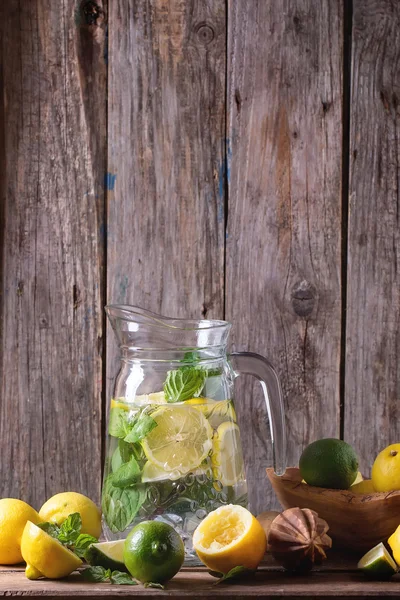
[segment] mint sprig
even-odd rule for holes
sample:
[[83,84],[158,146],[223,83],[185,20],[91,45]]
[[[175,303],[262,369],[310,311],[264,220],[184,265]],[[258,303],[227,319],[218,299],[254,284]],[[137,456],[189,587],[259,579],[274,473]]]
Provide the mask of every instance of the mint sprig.
[[76,554],[79,558],[83,557],[85,551],[92,543],[96,543],[98,539],[88,534],[81,534],[82,522],[81,517],[79,513],[73,513],[59,526],[56,524],[48,522],[44,522],[37,525],[44,531]]

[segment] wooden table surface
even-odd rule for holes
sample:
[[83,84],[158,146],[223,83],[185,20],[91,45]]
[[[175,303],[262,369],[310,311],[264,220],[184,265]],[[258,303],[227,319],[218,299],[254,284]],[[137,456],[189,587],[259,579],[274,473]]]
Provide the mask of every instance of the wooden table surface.
[[213,599],[230,596],[236,600],[248,598],[285,598],[285,600],[299,598],[310,598],[315,599],[340,597],[344,599],[371,598],[388,598],[400,596],[400,574],[385,582],[377,582],[367,581],[361,572],[357,571],[355,560],[331,558],[322,566],[315,569],[309,576],[291,576],[275,565],[272,558],[268,557],[251,581],[215,585],[216,580],[203,568],[192,569],[184,568],[165,586],[165,590],[146,588],[140,585],[134,586],[122,586],[107,584],[84,583],[78,573],[74,573],[68,578],[58,581],[43,580],[31,581],[25,578],[23,567],[0,567],[0,596],[56,599],[60,600],[72,597],[85,599],[107,597],[121,600],[128,597],[141,598],[158,598],[167,597],[172,598]]

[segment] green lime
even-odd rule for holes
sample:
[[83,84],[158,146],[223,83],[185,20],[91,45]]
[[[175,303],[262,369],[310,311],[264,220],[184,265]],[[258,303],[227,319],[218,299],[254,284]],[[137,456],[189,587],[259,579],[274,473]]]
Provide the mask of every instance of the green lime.
[[144,521],[133,528],[125,541],[124,556],[124,561],[131,575],[143,583],[163,583],[171,579],[180,569],[183,563],[185,554],[183,541],[177,532],[168,524],[157,521]]
[[125,540],[103,542],[91,544],[85,553],[84,558],[90,565],[97,566],[101,566],[107,569],[123,571],[127,571],[124,561],[124,550]]
[[370,550],[362,557],[358,563],[358,568],[363,570],[363,571],[369,578],[378,579],[388,579],[394,575],[397,572],[398,568],[396,564],[383,544],[384,543],[380,543]]
[[315,441],[305,448],[300,458],[299,464],[301,476],[309,485],[326,488],[339,489],[348,489],[357,477],[358,469],[358,458],[353,448],[348,444],[342,440],[331,438],[326,438]]

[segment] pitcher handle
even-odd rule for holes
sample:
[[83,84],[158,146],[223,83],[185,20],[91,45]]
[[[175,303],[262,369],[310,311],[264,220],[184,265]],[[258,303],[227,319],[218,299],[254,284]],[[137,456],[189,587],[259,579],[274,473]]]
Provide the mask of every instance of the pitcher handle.
[[241,374],[248,374],[252,375],[258,379],[261,385],[263,392],[269,419],[273,453],[273,464],[274,470],[277,475],[284,475],[286,468],[286,432],[282,392],[280,382],[276,372],[271,363],[264,357],[255,353],[245,352],[233,352],[229,356],[235,377]]

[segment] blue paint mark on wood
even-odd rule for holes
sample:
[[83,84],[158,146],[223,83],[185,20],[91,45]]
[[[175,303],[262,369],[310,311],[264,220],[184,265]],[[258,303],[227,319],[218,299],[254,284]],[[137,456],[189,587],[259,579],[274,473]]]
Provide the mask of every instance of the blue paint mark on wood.
[[119,294],[120,302],[124,300],[126,295],[127,289],[129,285],[128,277],[125,275],[126,276],[121,276],[121,278],[119,284]]
[[117,175],[109,172],[108,171],[105,175],[104,180],[104,186],[107,190],[112,191],[114,190]]
[[226,161],[226,172],[228,184],[230,183],[231,171],[232,152],[232,148],[231,141],[228,137],[226,140],[226,150],[227,154]]

